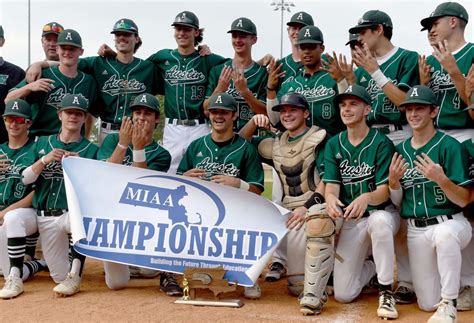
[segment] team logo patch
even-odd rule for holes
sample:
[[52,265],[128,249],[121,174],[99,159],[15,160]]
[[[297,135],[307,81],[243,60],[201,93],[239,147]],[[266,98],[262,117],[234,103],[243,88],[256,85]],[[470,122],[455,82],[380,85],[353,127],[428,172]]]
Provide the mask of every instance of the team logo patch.
[[0,85],[4,85],[8,84],[6,83],[9,76],[10,75],[0,74]]
[[199,151],[196,155],[196,157],[203,157],[203,155],[201,151]]
[[338,159],[342,159],[342,157],[340,153],[336,153],[336,154],[335,158]]
[[109,71],[105,70],[100,74],[104,75],[108,75],[108,72]]

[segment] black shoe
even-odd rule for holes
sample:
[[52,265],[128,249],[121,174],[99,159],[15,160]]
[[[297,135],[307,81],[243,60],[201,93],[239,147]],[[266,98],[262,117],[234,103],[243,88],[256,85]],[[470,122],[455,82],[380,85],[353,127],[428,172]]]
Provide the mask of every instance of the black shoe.
[[404,286],[398,286],[394,293],[394,297],[397,303],[400,304],[410,304],[415,302],[416,300],[416,295],[414,291]]
[[160,276],[160,290],[164,292],[169,296],[181,296],[183,295],[183,291],[181,287],[179,285],[174,274],[166,272],[162,272]]
[[286,276],[287,272],[285,268],[281,263],[277,262],[273,262],[270,266],[269,270],[265,277],[265,280],[269,282],[273,282],[277,281]]
[[382,318],[389,319],[394,319],[398,318],[398,313],[395,306],[395,302],[392,291],[387,290],[383,290],[385,291],[380,291],[379,296],[379,305],[377,311],[377,315]]

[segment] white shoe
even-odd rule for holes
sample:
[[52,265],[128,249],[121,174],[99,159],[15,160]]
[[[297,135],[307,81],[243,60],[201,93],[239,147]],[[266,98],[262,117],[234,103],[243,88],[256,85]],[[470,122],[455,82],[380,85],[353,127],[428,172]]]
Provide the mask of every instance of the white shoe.
[[462,287],[459,293],[459,295],[457,299],[457,310],[460,311],[469,311],[472,309],[471,296],[471,287],[469,286],[466,286]]
[[383,318],[391,319],[395,319],[398,318],[398,312],[395,306],[395,300],[392,292],[388,290],[384,290],[386,291],[381,291],[379,294],[379,305],[377,311],[377,316]]
[[258,283],[254,283],[256,284],[250,287],[245,287],[244,292],[244,294],[245,298],[252,299],[259,299],[261,296],[261,291],[260,287]]
[[456,308],[453,304],[452,300],[443,299],[440,303],[436,305],[437,307],[437,311],[432,315],[428,321],[428,323],[453,323],[457,322],[457,312]]
[[0,292],[0,298],[5,299],[11,299],[16,297],[23,293],[23,282],[21,278],[17,275],[11,274],[6,279],[6,280],[5,284],[3,288]]
[[75,294],[79,292],[80,288],[81,278],[78,274],[74,274],[68,273],[68,274],[65,280],[56,286],[53,290],[58,296],[70,296]]

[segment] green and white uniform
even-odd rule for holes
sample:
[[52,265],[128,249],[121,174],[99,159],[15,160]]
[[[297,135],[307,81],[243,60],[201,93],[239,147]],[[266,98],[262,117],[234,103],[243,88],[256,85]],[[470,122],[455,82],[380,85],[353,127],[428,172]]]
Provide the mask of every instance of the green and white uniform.
[[[399,215],[389,208],[385,209],[389,202],[378,205],[368,205],[367,210],[361,219],[345,221],[342,226],[336,252],[343,257],[344,262],[336,261],[334,269],[334,287],[335,297],[338,301],[349,302],[356,298],[374,274],[377,274],[378,280],[381,284],[386,285],[392,284],[394,280],[394,266],[395,258],[393,237],[399,229]],[[389,167],[394,150],[392,142],[383,134],[379,130],[371,128],[365,138],[356,147],[349,142],[347,130],[328,140],[325,151],[325,171],[323,181],[327,184],[338,184],[340,189],[339,200],[347,207],[357,198],[363,194],[375,191],[379,186],[388,184]],[[373,263],[365,264],[366,254],[371,245],[376,269],[374,268]]]
[[319,71],[311,75],[305,73],[303,69],[293,80],[285,81],[277,95],[279,101],[283,95],[289,92],[295,92],[300,93],[305,96],[309,104],[310,117],[307,123],[309,126],[316,125],[326,130],[329,136],[333,136],[345,129],[340,117],[339,108],[337,104],[335,104],[334,99],[338,92],[336,83],[327,72]]
[[[459,95],[454,84],[446,70],[441,65],[435,57],[431,55],[427,59],[427,63],[431,66],[429,86],[437,96],[439,108],[439,112],[435,120],[437,127],[441,129],[461,142],[474,138],[474,121],[470,118],[466,105]],[[455,60],[459,69],[464,76],[467,75],[471,66],[474,62],[474,43],[466,43],[464,46],[453,54]]]
[[172,157],[172,161],[169,172],[175,173],[182,157],[188,146],[192,141],[209,133],[210,129],[206,121],[203,110],[203,103],[204,101],[211,68],[224,62],[226,58],[213,54],[206,56],[202,56],[196,51],[189,55],[181,55],[177,49],[163,49],[150,56],[148,60],[155,64],[160,75],[164,82],[164,86],[161,94],[165,95],[164,107],[166,119],[163,137],[163,145],[170,153]]
[[219,175],[224,175],[238,178],[248,183],[256,186],[263,191],[264,187],[264,174],[259,154],[254,146],[236,134],[229,141],[222,143],[213,142],[210,134],[196,140],[191,143],[182,159],[178,169],[177,174],[182,174],[191,169],[197,168],[205,170],[204,178],[210,180],[212,176]]
[[[148,170],[149,169],[158,171],[167,172],[169,168],[171,161],[171,156],[167,150],[162,147],[155,141],[145,147],[145,153]],[[97,157],[98,160],[107,160],[113,153],[116,148],[119,141],[119,133],[108,134],[98,152]],[[131,166],[133,163],[133,146],[130,144],[127,149],[122,163],[124,165]]]
[[411,137],[395,147],[397,151],[402,155],[408,164],[408,168],[400,181],[403,192],[403,197],[401,205],[401,216],[407,219],[408,227],[407,238],[409,255],[414,288],[417,295],[418,304],[421,309],[426,311],[435,309],[437,304],[441,298],[452,299],[457,299],[460,286],[461,260],[461,250],[466,247],[471,239],[472,231],[471,225],[464,217],[460,208],[449,200],[439,185],[431,181],[418,172],[414,163],[416,156],[425,153],[435,163],[440,165],[448,178],[457,185],[468,185],[470,181],[468,176],[467,155],[465,151],[457,140],[437,130],[433,137],[422,147],[415,149],[411,146]]
[[[268,76],[266,68],[253,61],[251,66],[244,71],[244,76],[247,81],[247,85],[252,95],[265,104],[266,100],[266,88]],[[255,114],[251,108],[239,92],[235,87],[232,79],[226,92],[236,100],[238,105],[237,110],[238,118],[234,127],[234,131],[239,131]],[[217,86],[222,69],[226,66],[233,67],[233,62],[230,60],[225,63],[216,67],[211,70],[209,78],[209,84],[206,93],[206,98],[210,97]]]
[[[60,103],[66,94],[81,94],[88,101],[90,110],[94,111],[97,99],[97,88],[96,83],[91,76],[80,71],[79,70],[77,76],[71,79],[61,73],[58,66],[43,69],[42,74],[42,78],[50,79],[54,81],[52,90],[48,92],[32,92],[24,99],[31,104],[33,115],[32,117],[33,123],[29,130],[30,136],[42,136],[56,134],[60,132],[61,124],[57,114]],[[13,89],[18,89],[26,85],[28,81],[24,80]]]

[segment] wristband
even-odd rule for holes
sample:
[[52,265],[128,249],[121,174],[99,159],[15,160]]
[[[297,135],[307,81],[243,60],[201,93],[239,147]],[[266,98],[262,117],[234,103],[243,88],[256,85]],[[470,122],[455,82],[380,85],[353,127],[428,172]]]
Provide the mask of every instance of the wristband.
[[46,166],[47,164],[45,161],[45,156],[42,156],[41,159],[40,158],[42,164]]
[[240,186],[239,188],[243,190],[248,191],[250,187],[250,185],[246,182],[241,179],[240,180]]
[[323,195],[317,192],[314,192],[312,196],[304,203],[304,208],[305,206],[308,210],[311,206],[318,204],[321,204],[325,202],[325,199]]
[[117,146],[122,149],[125,150],[127,149],[127,147],[119,143],[118,142]]
[[145,150],[143,149],[141,150],[133,150],[133,162],[145,162],[146,160]]
[[266,85],[266,89],[270,91],[274,91],[277,89],[275,88],[271,88],[267,86]]
[[383,73],[380,69],[380,68],[375,71],[375,72],[371,74],[371,76],[379,87],[381,88],[386,85],[389,81],[389,80]]

